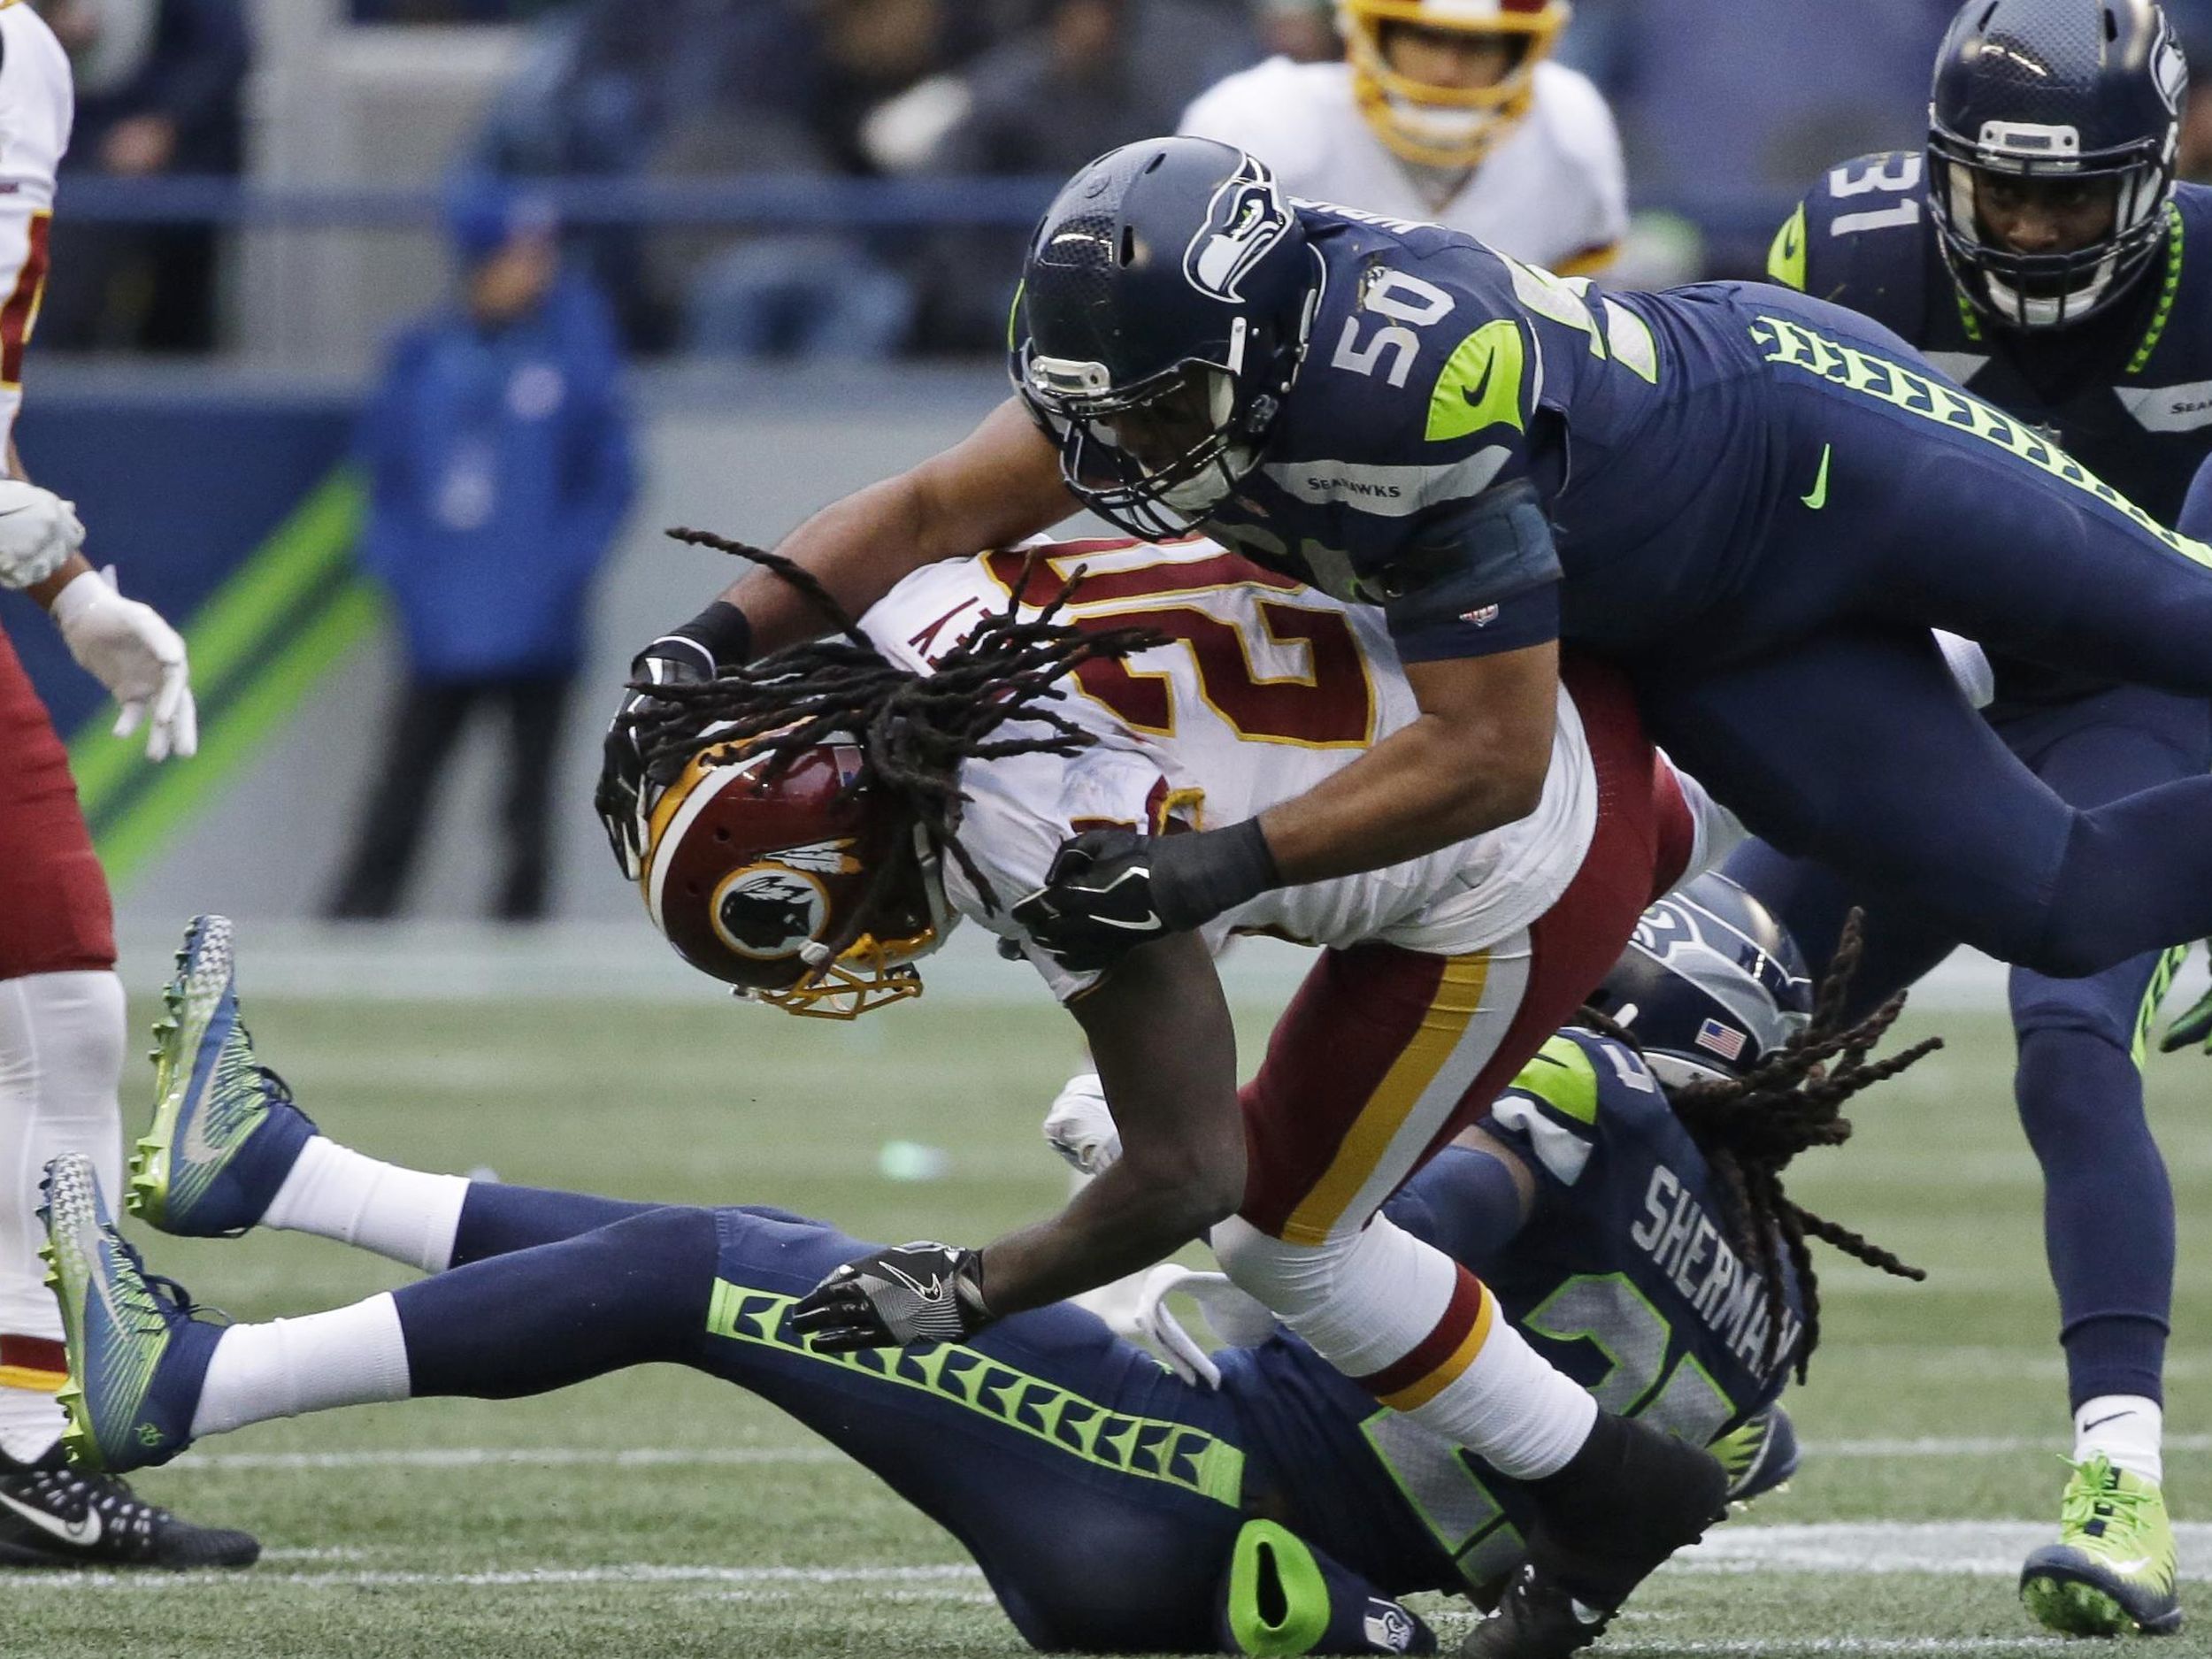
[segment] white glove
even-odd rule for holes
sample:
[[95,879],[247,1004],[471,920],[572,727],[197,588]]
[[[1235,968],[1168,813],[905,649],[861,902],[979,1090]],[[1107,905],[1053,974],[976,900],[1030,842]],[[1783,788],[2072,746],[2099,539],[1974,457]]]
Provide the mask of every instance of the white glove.
[[73,579],[55,599],[50,611],[75,662],[102,682],[122,706],[113,733],[128,737],[143,720],[148,724],[146,757],[157,763],[172,754],[187,758],[196,751],[196,711],[189,685],[186,649],[182,638],[149,605],[123,598],[114,587],[112,568],[104,573],[88,572]]
[[1212,1333],[1226,1346],[1255,1346],[1272,1336],[1278,1323],[1271,1311],[1218,1272],[1203,1272],[1167,1263],[1151,1270],[1143,1277],[1133,1317],[1133,1335],[1187,1382],[1211,1389],[1219,1387],[1220,1373],[1207,1347],[1192,1335],[1166,1304],[1168,1296],[1179,1294],[1189,1296],[1198,1306]]
[[1080,1174],[1095,1177],[1120,1158],[1121,1141],[1097,1073],[1082,1073],[1071,1078],[1053,1102],[1042,1125],[1044,1136],[1056,1153]]
[[45,489],[18,479],[0,477],[0,587],[21,589],[45,580],[61,568],[81,546],[86,534],[71,503]]

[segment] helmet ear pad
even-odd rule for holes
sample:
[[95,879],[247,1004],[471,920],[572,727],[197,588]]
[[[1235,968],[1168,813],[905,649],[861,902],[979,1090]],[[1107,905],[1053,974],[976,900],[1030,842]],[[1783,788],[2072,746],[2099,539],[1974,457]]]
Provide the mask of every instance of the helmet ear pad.
[[818,979],[849,980],[855,967],[887,973],[933,949],[946,924],[941,906],[926,889],[934,868],[925,869],[910,812],[864,782],[862,751],[851,743],[811,746],[794,757],[759,754],[740,759],[710,747],[694,757],[656,805],[641,884],[649,912],[679,954],[694,967],[742,991],[788,1006]]

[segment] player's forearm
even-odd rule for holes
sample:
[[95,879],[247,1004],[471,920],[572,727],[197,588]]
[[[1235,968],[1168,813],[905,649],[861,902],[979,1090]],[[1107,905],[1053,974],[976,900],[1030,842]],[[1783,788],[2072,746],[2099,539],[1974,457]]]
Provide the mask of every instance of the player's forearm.
[[1524,764],[1488,765],[1461,733],[1435,716],[1423,715],[1308,793],[1263,812],[1259,821],[1282,885],[1300,885],[1378,869],[1418,857],[1526,817],[1540,800],[1545,773]]
[[1087,1291],[1159,1263],[1233,1213],[1242,1196],[1243,1168],[1240,1148],[1233,1171],[1207,1162],[1167,1165],[1157,1160],[1117,1163],[1089,1184],[1057,1217],[1000,1239],[983,1251],[983,1293],[995,1317],[1037,1307]]
[[[860,490],[813,515],[776,549],[815,575],[850,615],[857,616],[913,571],[931,563],[967,557],[1034,535],[1067,518],[1077,505],[1060,479],[1056,455],[1015,399],[1009,399],[962,442],[904,473]],[[760,655],[821,634],[828,625],[818,610],[787,584],[766,572],[741,575],[725,593],[722,600],[745,612],[754,652]]]

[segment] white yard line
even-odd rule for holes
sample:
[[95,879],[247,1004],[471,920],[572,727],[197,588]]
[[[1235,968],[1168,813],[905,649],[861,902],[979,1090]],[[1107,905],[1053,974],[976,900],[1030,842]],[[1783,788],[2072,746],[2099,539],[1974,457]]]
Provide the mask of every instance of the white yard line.
[[[2051,1521],[1863,1522],[1721,1526],[1700,1545],[1676,1559],[1678,1567],[1695,1571],[1798,1571],[1830,1575],[1927,1574],[2010,1578],[2016,1576],[2028,1552],[2054,1538],[2055,1528]],[[2182,1523],[2174,1526],[2185,1573],[2212,1563],[2212,1523]]]
[[1669,1640],[1659,1646],[1640,1646],[1633,1641],[1609,1641],[1601,1651],[1610,1659],[1635,1659],[1647,1655],[1655,1659],[1681,1655],[1746,1655],[1750,1659],[1784,1659],[1798,1655],[1878,1655],[2002,1653],[2064,1647],[2075,1645],[2060,1637],[2027,1635],[2019,1637],[1947,1638],[1785,1638],[1752,1640]]
[[[610,1468],[639,1467],[822,1465],[850,1461],[833,1448],[818,1443],[695,1448],[475,1447],[365,1448],[324,1452],[254,1452],[192,1451],[173,1465],[181,1469],[302,1471],[386,1468],[450,1469],[507,1466]],[[1966,1457],[2065,1453],[2063,1440],[2038,1437],[1921,1437],[1809,1440],[1802,1448],[1809,1459],[1867,1460],[1908,1457]],[[2212,1452],[2212,1434],[2169,1435],[2164,1445],[2168,1452]]]
[[[2038,1437],[1927,1437],[1906,1439],[1854,1439],[1808,1440],[1802,1448],[1807,1455],[1818,1458],[1863,1459],[1920,1456],[1978,1456],[2042,1452],[2062,1455],[2070,1448],[2062,1440]],[[2166,1436],[2162,1447],[2168,1453],[2212,1451],[2212,1434],[2197,1433]]]
[[[1938,1522],[1934,1523],[1871,1522],[1723,1526],[1669,1571],[1883,1576],[1906,1574],[2011,1578],[2027,1551],[2051,1536],[2047,1521]],[[835,1586],[904,1595],[939,1591],[963,1600],[972,1594],[981,1575],[972,1564],[839,1567],[751,1565],[680,1565],[636,1563],[577,1568],[510,1568],[457,1573],[362,1568],[255,1571],[247,1578],[227,1574],[180,1575],[163,1581],[164,1591],[273,1584],[307,1588],[540,1588],[598,1585],[693,1586],[768,1590]],[[1723,1643],[1669,1643],[1670,1652],[1794,1651],[1853,1653],[1976,1651],[1974,1643],[1837,1640],[1781,1643],[1770,1649]],[[96,1572],[16,1575],[11,1588],[113,1586],[143,1589],[142,1574]],[[2176,1525],[2185,1571],[2212,1566],[2212,1523],[2185,1523]],[[271,1559],[318,1559],[317,1551],[272,1552]],[[2024,1645],[2010,1638],[1988,1647]]]
[[277,1471],[324,1471],[360,1468],[465,1469],[490,1466],[642,1467],[820,1464],[851,1462],[845,1455],[827,1446],[802,1444],[790,1446],[603,1448],[378,1448],[314,1453],[258,1453],[193,1452],[177,1460],[173,1468]]
[[[635,1563],[582,1568],[527,1568],[452,1573],[374,1570],[164,1575],[160,1586],[164,1594],[180,1589],[227,1589],[269,1584],[312,1588],[402,1587],[534,1588],[599,1585],[892,1586],[910,1594],[912,1586],[947,1584],[964,1595],[982,1576],[970,1563],[902,1567],[820,1567],[676,1565]],[[61,1588],[115,1587],[144,1591],[149,1582],[143,1573],[55,1571],[12,1575],[10,1589],[53,1586]]]

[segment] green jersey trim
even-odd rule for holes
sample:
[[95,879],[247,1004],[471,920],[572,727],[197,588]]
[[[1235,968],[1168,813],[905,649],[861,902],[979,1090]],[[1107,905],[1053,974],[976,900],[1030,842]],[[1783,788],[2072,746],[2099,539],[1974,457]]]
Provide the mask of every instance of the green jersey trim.
[[1232,1508],[1241,1507],[1244,1458],[1242,1449],[1189,1425],[1119,1412],[964,1346],[932,1345],[828,1354],[790,1331],[787,1318],[798,1300],[717,1279],[706,1318],[709,1333],[866,1374],[879,1381],[934,1395],[1003,1424],[1086,1463],[1130,1477],[1180,1487]]
[[1778,230],[1770,248],[1767,269],[1770,280],[1801,292],[1806,291],[1808,258],[1806,208],[1801,202]]
[[1832,341],[1797,322],[1762,313],[1748,330],[1770,363],[1799,370],[1935,423],[1978,437],[2104,503],[2175,553],[2212,568],[2212,548],[2167,527],[2030,427],[1968,394],[1912,370]]
[[1501,424],[1525,430],[1521,402],[1526,371],[1525,350],[1518,324],[1509,319],[1498,319],[1471,333],[1451,353],[1432,393],[1425,434],[1427,442],[1449,441]]

